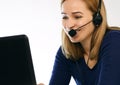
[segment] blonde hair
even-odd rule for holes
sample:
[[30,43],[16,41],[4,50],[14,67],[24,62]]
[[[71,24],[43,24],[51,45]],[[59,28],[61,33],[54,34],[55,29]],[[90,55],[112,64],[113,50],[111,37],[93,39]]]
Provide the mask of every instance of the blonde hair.
[[[113,29],[111,30],[116,29],[120,29],[116,27],[108,27],[106,13],[106,11],[103,0],[102,2],[101,6],[101,10],[100,10],[103,20],[100,26],[96,28],[95,29],[95,30],[92,37],[91,44],[90,56],[88,57],[92,60],[93,59],[98,59],[99,49],[105,33],[106,31],[106,29]],[[62,50],[64,54],[66,57],[67,58],[75,60],[77,60],[82,57],[83,57],[84,51],[84,50],[81,45],[82,44],[78,43],[80,44],[72,43],[64,31],[63,29],[62,31]],[[87,5],[89,9],[90,10],[94,13],[93,14],[96,12],[97,12],[99,1],[100,0],[83,0]],[[63,4],[65,0],[62,0],[61,2],[61,6]]]

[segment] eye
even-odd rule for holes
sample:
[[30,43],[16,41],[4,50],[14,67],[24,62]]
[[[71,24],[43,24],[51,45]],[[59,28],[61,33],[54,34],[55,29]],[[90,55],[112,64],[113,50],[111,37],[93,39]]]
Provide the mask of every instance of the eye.
[[73,18],[78,19],[82,18],[82,16],[76,16]]
[[65,20],[69,18],[67,16],[63,16],[62,19],[66,19]]

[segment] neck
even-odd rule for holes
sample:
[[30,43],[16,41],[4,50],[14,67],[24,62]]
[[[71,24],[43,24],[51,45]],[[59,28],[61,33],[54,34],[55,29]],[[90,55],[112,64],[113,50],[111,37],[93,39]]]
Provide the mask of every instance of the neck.
[[90,52],[91,42],[91,37],[88,38],[84,41],[81,42],[82,47],[84,48],[85,54],[85,55],[89,56]]

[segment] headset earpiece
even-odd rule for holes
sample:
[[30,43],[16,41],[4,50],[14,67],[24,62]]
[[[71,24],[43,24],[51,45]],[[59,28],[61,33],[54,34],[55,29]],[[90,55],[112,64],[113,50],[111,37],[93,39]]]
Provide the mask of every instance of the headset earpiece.
[[100,13],[101,12],[96,12],[93,16],[93,23],[95,26],[99,26],[102,22],[102,17]]
[[98,6],[97,11],[93,16],[93,23],[95,26],[99,26],[102,22],[102,17],[100,12],[101,8],[102,0],[99,0],[99,2]]

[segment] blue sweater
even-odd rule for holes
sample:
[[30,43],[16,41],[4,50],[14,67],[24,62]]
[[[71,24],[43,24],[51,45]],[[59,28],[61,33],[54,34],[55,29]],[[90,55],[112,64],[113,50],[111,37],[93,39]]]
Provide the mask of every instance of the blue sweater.
[[95,66],[91,69],[87,66],[84,59],[82,58],[76,61],[73,61],[69,59],[66,59],[61,50],[61,46],[59,49],[56,55],[56,56],[53,69],[52,75],[50,80],[49,85],[69,85],[69,83],[72,75],[74,79],[75,80],[77,85],[120,85],[120,31],[108,31],[105,35],[100,48],[99,56],[99,60]]

